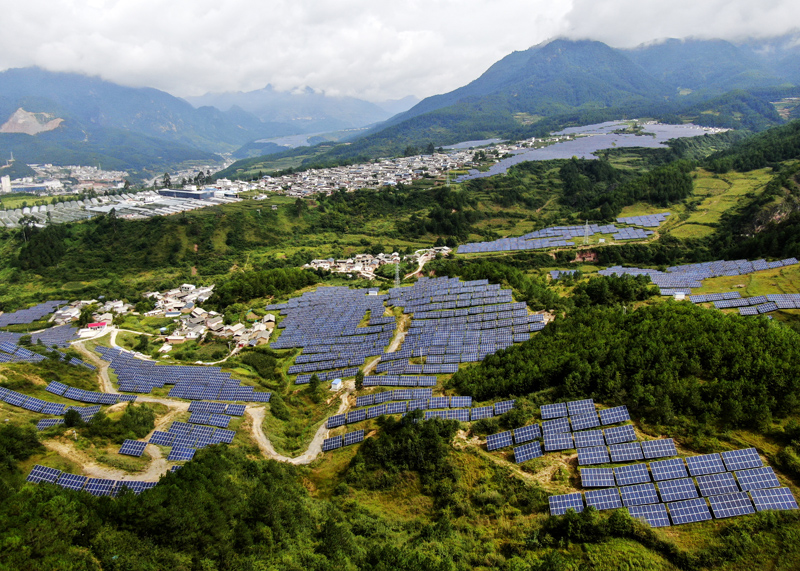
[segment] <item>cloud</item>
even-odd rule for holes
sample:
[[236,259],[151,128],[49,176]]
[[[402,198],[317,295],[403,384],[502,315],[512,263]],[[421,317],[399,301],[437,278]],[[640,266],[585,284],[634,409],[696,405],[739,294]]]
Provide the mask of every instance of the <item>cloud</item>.
[[648,0],[565,0],[407,0],[403,2],[376,2],[372,0],[226,0],[26,0],[4,14],[4,33],[0,38],[0,69],[38,65],[46,69],[86,73],[127,85],[156,87],[177,95],[198,95],[210,91],[243,91],[261,88],[269,83],[283,91],[307,86],[330,93],[379,100],[412,94],[422,97],[451,90],[472,81],[496,61],[512,51],[525,49],[554,36],[591,37],[616,46],[627,46],[661,37],[720,36],[780,33],[789,22],[800,22],[794,2],[779,0],[756,3],[734,0],[652,2]]
[[649,0],[615,0],[599,2],[595,0],[572,0],[573,7],[566,17],[566,36],[584,39],[589,38],[601,41],[615,47],[630,47],[660,39],[693,37],[702,39],[719,38],[731,40],[744,39],[748,37],[767,37],[785,34],[800,25],[800,2],[781,0],[763,0],[759,2],[747,0],[672,0],[668,2]]

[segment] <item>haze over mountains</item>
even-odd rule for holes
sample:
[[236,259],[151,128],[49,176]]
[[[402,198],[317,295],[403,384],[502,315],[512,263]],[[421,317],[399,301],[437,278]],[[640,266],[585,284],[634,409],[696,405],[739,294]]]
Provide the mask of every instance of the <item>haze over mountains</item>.
[[711,120],[725,121],[738,116],[743,128],[759,128],[781,121],[769,104],[770,98],[795,94],[800,83],[800,49],[796,35],[743,42],[737,45],[723,40],[671,40],[622,51],[597,41],[556,39],[504,57],[469,84],[448,93],[426,98],[407,110],[414,101],[406,99],[381,105],[349,97],[331,97],[309,89],[293,93],[277,91],[270,86],[255,91],[208,94],[184,100],[155,89],[123,87],[94,77],[44,71],[37,68],[13,69],[0,73],[0,148],[25,162],[103,164],[113,167],[153,171],[188,160],[213,160],[214,153],[231,152],[260,139],[354,128],[377,123],[366,136],[332,153],[331,158],[379,153],[397,153],[406,145],[443,144],[495,135],[508,136],[518,131],[548,125],[547,121],[573,113],[575,122],[590,113],[619,112],[662,114],[692,112]]

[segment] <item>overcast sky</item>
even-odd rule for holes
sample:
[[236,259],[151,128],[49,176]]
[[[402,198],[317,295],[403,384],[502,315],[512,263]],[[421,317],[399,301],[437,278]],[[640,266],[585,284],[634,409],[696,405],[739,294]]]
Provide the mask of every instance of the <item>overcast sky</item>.
[[598,39],[616,47],[629,47],[666,37],[722,37],[765,36],[781,34],[800,26],[799,0],[535,0],[118,0],[0,0],[8,8],[3,11],[3,32],[0,36],[0,69],[37,65],[50,70],[83,72],[126,85],[155,87],[179,96],[199,95],[209,91],[248,91],[270,83],[281,91],[306,86],[332,94],[351,95],[374,101],[411,95],[422,97],[449,91],[472,81],[496,61],[514,50],[522,50],[557,36]]

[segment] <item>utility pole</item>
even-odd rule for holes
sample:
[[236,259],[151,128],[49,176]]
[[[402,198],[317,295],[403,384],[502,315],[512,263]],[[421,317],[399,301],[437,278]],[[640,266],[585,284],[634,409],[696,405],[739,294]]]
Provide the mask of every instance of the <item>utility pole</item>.
[[583,245],[588,245],[589,243],[589,232],[590,228],[589,227],[588,220],[586,220],[585,223],[584,234]]

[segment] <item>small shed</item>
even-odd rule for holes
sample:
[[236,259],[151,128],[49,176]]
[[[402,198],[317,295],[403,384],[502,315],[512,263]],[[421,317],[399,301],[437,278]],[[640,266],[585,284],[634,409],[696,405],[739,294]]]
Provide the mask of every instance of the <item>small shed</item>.
[[342,380],[341,378],[337,378],[332,381],[331,386],[331,390],[333,391],[337,391],[341,389],[343,384]]

